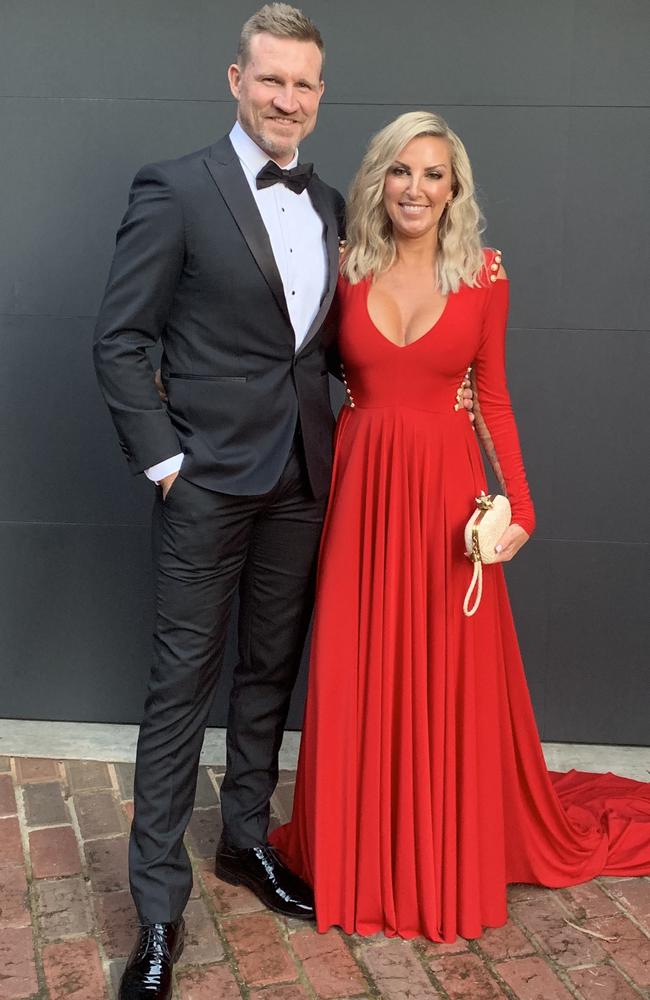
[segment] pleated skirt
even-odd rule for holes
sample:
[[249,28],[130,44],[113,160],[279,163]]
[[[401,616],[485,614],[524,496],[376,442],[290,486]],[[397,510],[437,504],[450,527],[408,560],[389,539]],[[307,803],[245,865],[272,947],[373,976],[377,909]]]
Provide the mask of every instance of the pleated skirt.
[[481,936],[483,928],[503,925],[507,920],[506,885],[515,881],[554,887],[569,886],[601,874],[650,875],[650,785],[606,774],[550,774],[543,759],[501,566],[485,566],[482,603],[474,618],[465,618],[461,606],[473,569],[464,554],[463,530],[478,494],[486,485],[477,442],[466,418],[401,407],[344,409],[338,422],[332,490],[322,539],[308,691],[292,821],[272,833],[271,840],[294,869],[314,887],[318,930],[336,925],[351,933],[424,938],[445,942]]

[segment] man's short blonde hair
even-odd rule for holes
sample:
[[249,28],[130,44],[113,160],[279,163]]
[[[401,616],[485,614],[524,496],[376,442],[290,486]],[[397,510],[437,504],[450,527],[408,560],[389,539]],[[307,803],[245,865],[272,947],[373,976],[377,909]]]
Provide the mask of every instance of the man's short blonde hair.
[[324,44],[319,29],[302,11],[285,3],[274,2],[265,5],[248,19],[243,26],[240,37],[237,55],[237,62],[242,69],[250,59],[250,43],[253,36],[259,33],[267,33],[280,38],[287,38],[316,43],[324,62]]

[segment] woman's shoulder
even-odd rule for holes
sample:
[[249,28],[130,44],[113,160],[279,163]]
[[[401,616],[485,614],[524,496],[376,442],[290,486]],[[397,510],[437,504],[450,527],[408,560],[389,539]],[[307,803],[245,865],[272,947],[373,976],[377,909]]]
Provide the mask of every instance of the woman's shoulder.
[[481,275],[481,284],[485,285],[494,284],[502,276],[498,273],[503,270],[502,266],[503,254],[501,250],[490,247],[483,247],[483,267]]
[[498,289],[500,294],[508,286],[508,282],[501,279],[506,277],[503,265],[503,254],[501,250],[491,247],[482,247],[482,263],[471,284],[462,283],[459,292],[462,298],[478,307],[482,303],[481,308],[493,298],[493,290]]

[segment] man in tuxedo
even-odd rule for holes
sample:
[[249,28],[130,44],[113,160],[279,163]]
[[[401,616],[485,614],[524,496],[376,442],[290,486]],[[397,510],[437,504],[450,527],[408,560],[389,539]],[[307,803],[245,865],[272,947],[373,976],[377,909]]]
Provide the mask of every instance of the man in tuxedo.
[[[158,483],[155,548],[157,552],[155,655],[138,745],[129,859],[131,888],[142,927],[121,984],[120,998],[170,998],[172,967],[183,947],[183,911],[192,887],[192,871],[182,838],[192,812],[201,744],[222,663],[227,624],[235,591],[239,591],[239,656],[229,703],[226,771],[221,791],[223,834],[217,850],[216,874],[227,882],[247,885],[273,910],[294,917],[313,918],[313,895],[267,845],[269,802],[277,780],[279,748],[311,612],[316,557],[330,477],[333,424],[322,330],[336,287],[344,199],[297,159],[298,143],[314,129],[322,91],[323,42],[316,26],[299,11],[285,4],[267,4],[243,26],[237,61],[227,70],[231,89],[239,107],[233,131],[212,146],[172,161],[146,166],[134,178],[96,328],[94,351],[98,378],[131,469]],[[161,405],[147,350],[162,341],[161,374],[169,402]]]

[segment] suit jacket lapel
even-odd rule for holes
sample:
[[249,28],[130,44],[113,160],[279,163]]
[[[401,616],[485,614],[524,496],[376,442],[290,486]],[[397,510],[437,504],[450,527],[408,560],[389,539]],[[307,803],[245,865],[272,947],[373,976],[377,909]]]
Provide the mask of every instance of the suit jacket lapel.
[[333,208],[325,192],[320,178],[314,173],[307,188],[313,206],[323,220],[328,260],[328,286],[317,314],[298,352],[302,352],[320,329],[326,317],[331,305],[337,285],[339,265],[339,245],[337,221]]
[[292,327],[281,278],[275,260],[267,232],[237,156],[228,137],[225,137],[211,148],[210,156],[204,160],[213,180],[221,192],[225,202],[232,215],[290,327]]

